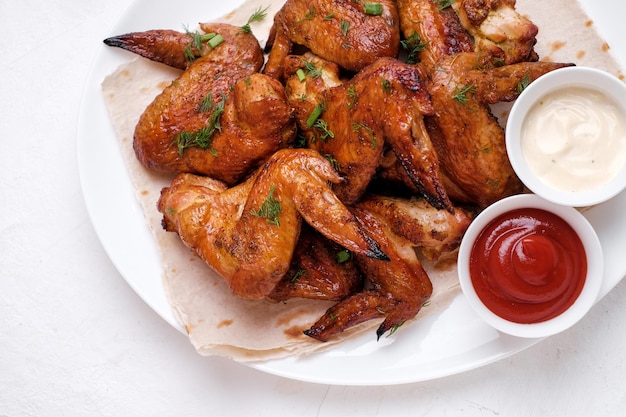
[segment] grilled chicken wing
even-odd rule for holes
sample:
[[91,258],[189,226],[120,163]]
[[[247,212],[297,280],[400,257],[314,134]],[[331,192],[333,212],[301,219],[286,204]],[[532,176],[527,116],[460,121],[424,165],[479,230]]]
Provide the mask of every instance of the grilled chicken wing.
[[456,12],[462,25],[474,39],[474,51],[483,55],[489,55],[505,65],[527,61],[536,61],[538,57],[533,48],[536,43],[537,27],[533,22],[518,13],[515,8],[516,0],[457,0],[452,3],[452,7]]
[[288,145],[295,138],[296,128],[292,110],[286,100],[283,86],[273,78],[257,73],[263,62],[263,55],[257,40],[252,35],[242,32],[240,28],[223,24],[202,25],[205,30],[218,33],[224,37],[224,42],[213,48],[197,59],[149,105],[141,116],[135,129],[133,147],[138,160],[147,168],[164,172],[188,172],[209,175],[231,185],[261,163],[275,151]]
[[520,192],[522,187],[509,162],[505,146],[504,130],[492,114],[488,105],[501,101],[510,101],[517,97],[521,85],[528,83],[548,72],[571,64],[543,62],[526,62],[489,69],[477,69],[478,55],[474,53],[461,53],[441,58],[437,65],[438,70],[429,72],[427,84],[436,112],[426,123],[444,172],[469,198],[471,202],[484,207],[506,196]]
[[388,259],[374,240],[366,234],[358,221],[331,191],[328,182],[339,182],[340,178],[326,159],[313,150],[297,149],[285,149],[277,152],[247,180],[231,188],[216,180],[191,174],[179,174],[170,186],[163,190],[157,207],[163,215],[163,225],[166,230],[178,233],[184,243],[226,280],[233,293],[248,299],[262,299],[270,294],[289,269],[303,218],[314,228],[325,236],[357,254],[384,260]]
[[400,23],[400,27],[408,47],[415,55],[413,62],[421,62],[424,67],[428,69],[435,68],[437,61],[443,56],[453,55],[462,52],[470,52],[474,50],[474,43],[472,38],[461,24],[454,10],[448,7],[442,9],[439,2],[431,0],[397,0]]
[[291,53],[293,43],[304,46],[320,57],[333,62],[348,70],[357,71],[374,62],[381,57],[394,57],[398,54],[400,38],[398,17],[395,0],[382,0],[375,3],[380,6],[379,13],[369,14],[366,10],[367,5],[350,0],[288,0],[275,16],[266,48],[271,48],[264,72],[269,75],[280,79],[282,75],[282,64],[285,57]]
[[533,23],[515,10],[515,0],[456,0],[451,2],[450,7],[442,7],[442,3],[434,0],[398,0],[398,6],[401,30],[406,40],[420,43],[424,48],[416,54],[420,61],[429,68],[434,68],[438,60],[443,56],[456,54],[462,52],[475,52],[479,54],[484,65],[506,65],[526,61],[536,61],[538,57],[534,51],[538,29]]
[[424,199],[416,198],[408,199],[392,196],[368,195],[355,204],[359,209],[364,210],[385,220],[391,232],[411,242],[415,247],[434,249],[440,252],[445,252],[453,250],[459,245],[461,239],[473,217],[473,212],[455,206],[453,213],[443,210],[437,210]]
[[[382,58],[359,72],[354,78],[342,84],[336,84],[338,76],[307,76],[303,83],[293,72],[299,67],[307,69],[307,63],[312,63],[323,72],[333,70],[321,60],[306,61],[296,56],[287,62],[288,77],[286,89],[289,101],[295,108],[301,135],[307,138],[308,146],[330,157],[346,181],[334,187],[340,199],[349,204],[355,202],[362,196],[376,171],[382,154],[386,146],[392,149],[409,177],[421,193],[437,208],[451,210],[452,206],[438,178],[438,161],[423,121],[423,115],[433,113],[429,97],[421,82],[419,69],[392,58]],[[314,121],[311,116],[316,110],[320,113]]]
[[313,230],[307,223],[303,223],[301,233],[293,255],[292,263],[289,270],[268,296],[268,300],[281,301],[296,297],[303,298],[338,301],[361,290],[363,285],[363,277],[349,253],[342,247]]
[[304,333],[309,336],[321,341],[328,341],[331,337],[368,320],[385,318],[376,332],[379,338],[387,331],[415,317],[432,293],[432,284],[417,257],[411,244],[395,236],[384,222],[366,211],[354,209],[354,213],[365,226],[368,233],[376,238],[385,252],[390,258],[390,262],[371,262],[356,255],[357,264],[367,277],[372,286],[339,302],[327,310],[325,314]]
[[391,197],[368,195],[350,209],[364,226],[366,231],[380,243],[382,249],[390,258],[390,262],[376,262],[359,255],[355,257],[358,266],[368,281],[367,288],[341,301],[329,309],[305,334],[321,341],[327,341],[335,335],[363,322],[374,319],[385,319],[377,330],[377,337],[415,317],[432,293],[432,284],[415,253],[416,247],[441,251],[448,251],[456,248],[471,220],[471,213],[455,207],[454,214],[434,208],[422,199],[403,199]]
[[195,44],[193,35],[172,30],[157,30],[159,29],[140,32],[133,32],[108,38],[103,41],[106,45],[121,48],[153,61],[162,63],[169,66],[183,70],[187,68],[197,57],[209,52],[210,48],[206,43],[203,43],[199,50]]

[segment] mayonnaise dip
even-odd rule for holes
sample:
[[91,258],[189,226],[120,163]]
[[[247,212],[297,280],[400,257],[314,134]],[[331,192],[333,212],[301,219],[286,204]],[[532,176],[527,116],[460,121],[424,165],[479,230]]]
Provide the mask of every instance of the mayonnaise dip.
[[581,87],[570,87],[555,91],[546,95],[530,110],[523,123],[522,128],[521,146],[523,155],[532,171],[546,183],[557,189],[568,192],[588,191],[609,182],[626,165],[626,114],[622,108],[602,93]]

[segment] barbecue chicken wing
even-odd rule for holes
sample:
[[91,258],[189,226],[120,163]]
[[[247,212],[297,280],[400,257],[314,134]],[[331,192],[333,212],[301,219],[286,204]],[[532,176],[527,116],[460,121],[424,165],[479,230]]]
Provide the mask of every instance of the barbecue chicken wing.
[[297,69],[311,69],[311,64],[323,72],[333,72],[332,66],[319,59],[314,60],[298,57],[290,57],[285,66],[288,77],[286,87],[288,98],[296,112],[300,134],[306,138],[308,146],[330,157],[345,180],[334,188],[341,200],[349,204],[355,202],[361,197],[377,170],[382,153],[387,146],[394,152],[409,177],[418,189],[432,205],[440,209],[452,210],[452,206],[438,178],[438,161],[423,121],[423,115],[433,113],[430,100],[420,78],[419,68],[405,64],[393,58],[383,58],[362,70],[351,80],[339,85],[337,76],[309,75],[302,81],[295,73]]
[[303,298],[338,301],[361,290],[363,285],[363,277],[352,257],[344,248],[313,230],[307,223],[303,223],[301,233],[294,252],[292,262],[289,270],[268,296],[271,301],[281,301],[296,297]]
[[481,58],[483,65],[505,65],[526,61],[536,61],[538,57],[534,51],[538,29],[534,24],[515,10],[515,0],[455,0],[448,6],[442,8],[442,3],[432,0],[398,0],[398,7],[401,30],[407,43],[415,52],[416,58],[428,68],[435,68],[437,61],[443,56],[452,55],[462,52],[476,52]]
[[560,63],[538,62],[521,63],[489,69],[477,69],[477,53],[460,53],[439,59],[436,71],[430,71],[427,84],[435,110],[434,116],[427,120],[430,136],[436,149],[442,169],[447,177],[457,185],[469,198],[468,202],[484,207],[506,196],[520,192],[522,187],[509,162],[505,146],[504,130],[492,114],[489,105],[501,101],[510,101],[516,98],[521,90],[521,86],[550,71],[569,65]]
[[435,260],[439,254],[455,250],[458,246],[462,237],[473,218],[473,212],[456,206],[453,213],[443,210],[434,209],[427,201],[421,198],[413,198],[409,199],[396,197],[369,194],[355,205],[359,208],[385,220],[391,232],[411,242],[413,246],[420,247],[430,259]]
[[196,46],[194,35],[190,33],[184,33],[172,30],[161,30],[158,29],[141,32],[133,32],[108,38],[103,41],[107,46],[118,47],[148,59],[179,69],[184,70],[198,57],[209,52],[211,48],[204,41]]
[[[302,45],[324,59],[337,63],[340,67],[352,71],[357,71],[374,62],[381,57],[395,57],[398,53],[400,41],[399,23],[395,0],[383,0],[368,5],[350,0],[288,0],[275,16],[266,49],[269,49],[269,57],[264,72],[281,80],[282,74],[282,66],[284,58],[291,53],[293,44]],[[373,5],[381,8],[372,15],[365,10]]]
[[209,50],[197,59],[150,104],[141,116],[135,129],[133,147],[138,160],[145,166],[153,170],[165,172],[190,172],[212,176],[229,184],[233,184],[261,163],[275,151],[288,145],[295,138],[296,128],[292,110],[286,100],[283,86],[273,78],[257,73],[263,64],[263,55],[257,40],[237,27],[223,24],[208,24],[201,27],[208,32],[219,33],[225,41]]
[[536,61],[538,57],[533,48],[536,43],[536,36],[538,32],[537,26],[527,18],[519,14],[515,8],[516,0],[457,0],[452,2],[452,7],[456,12],[462,25],[474,39],[474,51],[483,55],[489,55],[498,62],[505,65],[527,61]]
[[364,232],[359,222],[331,191],[328,182],[336,183],[341,180],[328,161],[315,151],[304,149],[285,149],[277,152],[247,180],[231,188],[219,181],[210,178],[184,173],[176,177],[170,187],[163,189],[157,208],[163,215],[163,225],[166,230],[176,232],[187,246],[225,279],[233,293],[247,299],[262,299],[270,294],[289,269],[299,235],[302,218],[315,229],[328,238],[357,254],[384,260],[388,259],[374,240]]
[[354,294],[339,302],[328,310],[305,334],[321,341],[326,341],[338,334],[360,323],[374,319],[384,319],[376,332],[378,337],[414,318],[432,293],[432,284],[416,255],[415,247],[430,248],[440,248],[445,245],[447,251],[456,247],[470,222],[470,213],[457,208],[454,214],[434,208],[429,204],[419,199],[405,200],[380,196],[367,196],[356,204],[351,210],[364,226],[366,231],[380,243],[382,249],[390,258],[390,262],[376,262],[359,255],[354,256],[358,266],[368,281],[367,287],[361,292]]
[[474,43],[472,38],[462,25],[453,9],[449,7],[441,8],[438,2],[431,0],[397,0],[401,31],[404,36],[406,48],[409,52],[409,58],[411,62],[419,62],[427,69],[435,68],[438,60],[443,56],[453,55],[462,52],[470,52],[474,50]]

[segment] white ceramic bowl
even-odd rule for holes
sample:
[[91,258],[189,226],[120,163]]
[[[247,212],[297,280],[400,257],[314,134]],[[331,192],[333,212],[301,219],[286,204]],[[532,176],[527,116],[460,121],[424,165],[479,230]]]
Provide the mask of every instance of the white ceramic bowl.
[[563,89],[578,87],[602,93],[620,109],[624,119],[626,119],[626,84],[610,74],[597,69],[586,67],[567,67],[547,73],[531,83],[520,95],[513,105],[509,115],[506,127],[506,145],[509,158],[514,169],[520,179],[530,190],[548,200],[560,204],[578,207],[588,206],[600,203],[613,197],[626,188],[626,164],[622,169],[612,180],[605,184],[585,191],[564,191],[550,185],[535,174],[525,159],[521,141],[524,127],[524,123],[530,110],[547,95]]
[[[553,203],[533,194],[522,194],[503,199],[490,206],[478,215],[470,225],[461,243],[458,258],[458,271],[462,290],[473,310],[484,320],[493,327],[500,331],[514,336],[530,338],[539,338],[549,336],[560,332],[570,327],[580,320],[589,310],[593,306],[599,295],[603,277],[603,255],[599,240],[593,228],[580,212],[574,208]],[[487,308],[475,291],[470,275],[470,253],[475,241],[483,230],[488,225],[495,219],[503,214],[519,208],[535,208],[544,210],[557,215],[571,225],[582,241],[587,257],[587,275],[582,291],[571,307],[559,315],[549,320],[528,324],[524,324],[504,319]]]

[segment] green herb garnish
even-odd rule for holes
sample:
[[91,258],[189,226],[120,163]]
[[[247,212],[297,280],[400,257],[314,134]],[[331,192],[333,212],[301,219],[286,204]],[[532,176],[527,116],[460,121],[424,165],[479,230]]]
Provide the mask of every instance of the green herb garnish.
[[324,110],[324,105],[320,103],[316,106],[307,119],[306,123],[309,128],[313,127],[316,122],[323,112]]
[[346,249],[347,250],[342,250],[338,252],[337,251],[336,257],[337,263],[341,264],[349,261],[352,260],[353,256],[352,252]]
[[303,69],[299,68],[296,72],[296,76],[297,76],[300,82],[304,82],[306,78],[306,75]]
[[352,109],[356,104],[358,100],[358,96],[355,90],[355,86],[354,84],[350,84],[347,91],[348,102],[347,103],[348,109]]
[[260,217],[266,218],[268,223],[278,226],[280,226],[279,217],[282,210],[280,201],[276,200],[273,195],[275,188],[274,186],[270,186],[270,191],[268,196],[261,205],[260,210],[251,210],[251,214],[255,216]]
[[340,29],[343,36],[346,37],[347,35],[347,33],[350,28],[350,23],[346,21],[342,20],[340,22]]
[[[194,60],[199,56],[201,56],[202,47],[204,42],[209,42],[209,45],[213,48],[223,42],[224,40],[222,36],[215,33],[211,33],[203,34],[196,31],[192,32],[185,28],[185,33],[193,38],[192,39],[187,46],[184,51],[185,58],[190,61]],[[214,40],[217,36],[218,40]]]
[[313,63],[309,61],[304,61],[304,68],[309,76],[313,78],[317,78],[321,76],[322,75],[323,67],[321,68],[317,68],[314,63]]
[[[185,149],[191,147],[198,147],[202,149],[209,149],[212,144],[212,139],[213,135],[216,130],[221,131],[220,118],[224,110],[226,98],[223,94],[220,103],[214,104],[211,94],[207,94],[199,105],[197,111],[204,113],[211,111],[211,115],[207,121],[207,125],[198,131],[194,132],[183,131],[178,134],[175,140],[178,150],[178,154],[182,156]],[[212,156],[217,156],[216,150],[211,150]]]
[[455,0],[434,0],[434,2],[438,4],[438,10],[440,11],[448,7],[452,6],[453,3],[454,5]]
[[393,326],[391,328],[389,332],[388,337],[394,334],[405,322],[403,320],[403,322],[396,324]]
[[457,87],[452,97],[455,100],[461,104],[465,104],[468,102],[469,98],[468,99],[468,94],[473,94],[475,90],[475,88],[473,84],[469,84],[461,87]]
[[524,77],[518,82],[517,86],[517,90],[518,94],[520,94],[529,86],[531,82],[530,76],[527,72]]
[[339,171],[340,167],[340,162],[335,159],[333,155],[329,154],[324,154],[323,156],[328,160],[335,171]]
[[377,148],[377,142],[373,129],[366,125],[361,123],[355,122],[353,122],[352,125],[353,132],[357,132],[362,129],[366,131],[370,136],[370,141],[372,144],[372,148],[375,149]]
[[383,11],[383,6],[379,3],[366,3],[368,4],[364,4],[364,10],[366,14],[371,15],[377,15],[375,16],[381,15]]
[[[178,154],[182,156],[184,149],[191,147],[198,147],[202,149],[209,149],[212,144],[212,132],[209,127],[205,127],[196,132],[183,131],[178,134],[175,140],[178,148]],[[212,150],[211,152],[216,156],[214,153],[216,151]]]
[[401,45],[403,49],[407,51],[407,55],[406,64],[414,64],[419,62],[418,54],[427,46],[427,42],[421,42],[421,36],[415,30],[409,37],[409,38],[401,41]]
[[326,121],[320,118],[318,118],[314,124],[313,127],[314,127],[321,131],[321,134],[318,139],[324,142],[330,137],[330,138],[334,138],[334,133],[330,130]]
[[249,34],[251,33],[251,29],[250,25],[251,23],[263,21],[266,18],[267,14],[267,10],[269,9],[269,5],[263,9],[260,7],[250,16],[246,24],[241,27],[242,31],[245,33]]
[[384,78],[381,78],[381,82],[383,91],[387,94],[390,94],[391,92],[391,82],[388,80]]
[[306,271],[303,269],[298,269],[290,279],[290,283],[293,284],[301,277],[305,275],[306,275]]

